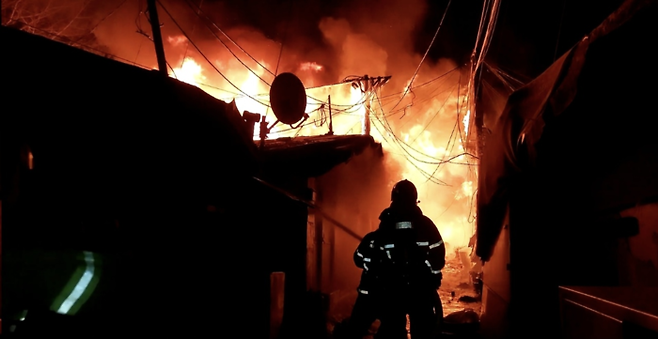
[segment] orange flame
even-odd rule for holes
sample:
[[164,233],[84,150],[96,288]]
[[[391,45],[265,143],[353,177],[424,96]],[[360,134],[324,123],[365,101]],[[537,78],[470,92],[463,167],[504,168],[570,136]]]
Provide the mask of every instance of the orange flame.
[[189,57],[184,59],[181,67],[173,69],[174,70],[169,72],[171,76],[181,81],[189,84],[195,86],[200,87],[199,83],[205,83],[206,77],[202,73],[202,67],[193,60],[193,59]]
[[[375,140],[383,144],[390,154],[403,169],[399,179],[406,178],[417,184],[422,209],[437,225],[447,244],[458,247],[466,246],[474,231],[473,226],[472,200],[475,192],[475,173],[470,166],[474,160],[463,154],[465,147],[461,142],[468,136],[471,111],[466,109],[460,114],[460,104],[467,101],[457,95],[458,90],[446,95],[436,96],[429,102],[418,104],[413,102],[412,80],[406,82],[398,94],[381,97],[377,92],[369,96],[358,86],[352,86],[348,83],[307,89],[307,103],[306,112],[310,117],[297,130],[288,125],[278,124],[270,131],[269,138],[321,135],[326,134],[330,110],[332,118],[333,132],[338,135],[364,133],[365,118],[371,122],[371,134]],[[223,72],[239,90],[225,84],[222,89],[207,83],[206,70],[191,57],[186,57],[179,68],[174,69],[171,76],[192,85],[197,86],[219,99],[229,103],[234,99],[240,112],[248,111],[265,115],[270,123],[275,120],[269,107],[269,88],[262,78],[269,75],[261,68],[253,67],[251,72],[242,65],[219,63]],[[397,110],[404,113],[407,107],[414,108],[413,117],[407,117],[415,123],[392,128],[384,115],[391,115],[389,104],[404,100]],[[442,134],[433,123],[453,120],[453,125],[456,117],[463,135],[451,143],[446,135]],[[303,62],[297,69],[308,71],[305,75],[311,77],[324,71],[324,66],[311,62]],[[455,204],[463,204],[469,212],[447,212]],[[462,182],[455,187],[449,188],[435,183],[441,181],[454,183],[456,179]],[[325,104],[331,97],[331,109]],[[461,164],[455,165],[446,162],[449,160]],[[256,129],[254,139],[260,138]],[[404,92],[410,92],[402,99]]]

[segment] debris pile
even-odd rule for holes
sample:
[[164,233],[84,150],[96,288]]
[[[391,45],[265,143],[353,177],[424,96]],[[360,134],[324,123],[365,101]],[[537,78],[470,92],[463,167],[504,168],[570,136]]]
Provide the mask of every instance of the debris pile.
[[474,264],[469,253],[470,248],[459,248],[446,257],[446,265],[443,271],[443,278],[442,285],[439,290],[443,306],[443,310],[444,316],[467,309],[471,309],[479,315],[481,308],[482,282],[482,267],[478,259]]

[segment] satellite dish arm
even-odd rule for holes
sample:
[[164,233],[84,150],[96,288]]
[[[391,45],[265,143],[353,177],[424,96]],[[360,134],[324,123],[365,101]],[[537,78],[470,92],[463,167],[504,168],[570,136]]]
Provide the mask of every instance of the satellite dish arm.
[[273,123],[273,124],[268,127],[267,128],[267,133],[269,133],[274,126],[280,122],[278,119]]
[[306,113],[304,113],[303,118],[297,125],[298,126],[292,126],[291,124],[291,128],[296,129],[300,127],[309,117],[310,116]]

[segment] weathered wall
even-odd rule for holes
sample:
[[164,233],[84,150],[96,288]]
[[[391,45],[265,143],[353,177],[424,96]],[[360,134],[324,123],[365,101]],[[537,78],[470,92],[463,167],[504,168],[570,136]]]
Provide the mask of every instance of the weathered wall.
[[[239,224],[239,227],[267,240],[258,247],[253,247],[248,242],[245,251],[254,253],[259,258],[250,263],[252,269],[264,274],[260,277],[271,285],[266,291],[270,293],[269,298],[263,298],[265,304],[283,300],[282,311],[270,304],[270,321],[274,321],[281,338],[294,338],[305,332],[316,330],[309,321],[311,315],[318,315],[318,305],[309,306],[306,291],[306,228],[307,206],[266,185],[257,182],[255,193],[251,198],[251,209],[245,217],[245,221]],[[302,199],[310,199],[310,193],[306,185],[306,179],[299,176],[271,176],[264,175],[261,179],[272,185]],[[269,276],[273,272],[282,272],[282,281],[272,283]]]
[[[386,159],[378,148],[368,148],[362,153],[353,157],[346,163],[337,166],[329,172],[317,179],[318,189],[318,202],[320,207],[337,221],[348,227],[357,234],[363,236],[378,227],[378,215],[390,204],[390,191],[392,184],[388,178],[385,166]],[[348,316],[356,296],[356,288],[359,282],[361,271],[354,265],[353,254],[360,241],[325,218],[322,222],[323,247],[322,252],[321,291],[329,295],[329,317],[340,319]]]

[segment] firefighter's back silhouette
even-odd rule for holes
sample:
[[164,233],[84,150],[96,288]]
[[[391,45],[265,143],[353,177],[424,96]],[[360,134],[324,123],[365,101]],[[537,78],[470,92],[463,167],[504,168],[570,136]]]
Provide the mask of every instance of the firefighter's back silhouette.
[[445,248],[441,236],[433,222],[425,216],[417,205],[417,192],[414,184],[404,179],[396,184],[391,193],[391,206],[383,211],[380,216],[380,224],[378,229],[366,235],[356,250],[354,256],[355,265],[363,270],[356,301],[347,327],[350,338],[363,338],[374,320],[379,319],[381,324],[375,338],[382,339],[406,338],[406,320],[409,315],[412,338],[417,339],[435,338],[438,332],[442,315],[441,303],[437,291],[441,283],[442,276],[441,271],[445,264]]
[[427,264],[427,253],[417,242],[418,235],[411,222],[403,222],[401,226],[410,228],[399,228],[401,225],[391,230],[382,230],[379,245],[378,257],[380,270],[379,280],[383,291],[402,291],[407,289],[416,287],[428,280],[430,274],[430,269]]

